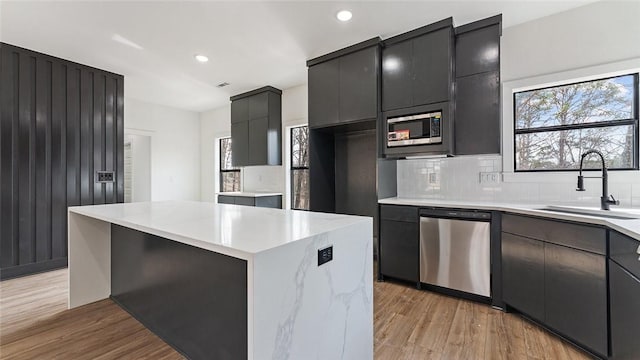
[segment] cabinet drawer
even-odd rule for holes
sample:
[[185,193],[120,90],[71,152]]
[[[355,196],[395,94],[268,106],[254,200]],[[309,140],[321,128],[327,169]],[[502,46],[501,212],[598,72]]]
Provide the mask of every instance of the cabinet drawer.
[[616,262],[628,271],[637,277],[640,277],[640,254],[637,253],[640,251],[640,241],[638,241],[615,231],[610,231],[610,258]]
[[235,204],[235,199],[233,196],[219,195],[218,196],[218,203],[221,204]]
[[238,205],[255,206],[255,199],[254,197],[250,197],[239,196],[235,197],[235,204]]
[[418,208],[411,206],[381,205],[381,219],[400,221],[409,222],[418,222]]
[[596,253],[602,255],[606,255],[606,230],[598,227],[577,224],[509,214],[504,214],[502,218],[502,231],[565,246]]

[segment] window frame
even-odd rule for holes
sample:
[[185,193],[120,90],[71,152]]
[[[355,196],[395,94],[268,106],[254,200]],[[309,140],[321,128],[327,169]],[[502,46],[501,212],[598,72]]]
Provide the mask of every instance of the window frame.
[[307,128],[307,154],[308,156],[309,136],[309,125],[300,125],[298,126],[294,126],[289,129],[290,146],[289,150],[290,164],[289,172],[290,188],[290,206],[292,210],[310,211],[309,209],[297,208],[294,205],[295,199],[294,174],[296,170],[305,170],[309,171],[309,166],[294,166],[293,158],[294,142],[294,138],[293,133],[295,129],[302,128]]
[[218,146],[219,150],[218,159],[219,181],[219,185],[218,192],[221,193],[228,192],[223,190],[224,182],[224,173],[230,173],[237,172],[239,177],[240,177],[239,184],[240,189],[237,190],[241,192],[242,186],[241,169],[238,167],[234,167],[231,169],[227,169],[223,168],[223,149],[222,142],[228,139],[230,140],[232,138],[229,136],[225,137],[218,138]]
[[[517,169],[517,155],[516,137],[520,134],[525,134],[549,132],[557,132],[565,130],[572,130],[591,129],[605,127],[632,125],[634,129],[633,154],[633,163],[632,167],[626,168],[607,168],[607,170],[620,171],[635,171],[640,170],[639,161],[640,139],[639,126],[640,100],[640,73],[634,71],[615,75],[606,75],[602,77],[595,77],[585,80],[577,81],[559,82],[552,85],[537,87],[531,87],[517,91],[513,91],[511,96],[512,106],[512,163],[514,173],[573,172],[579,171],[579,169]],[[620,119],[582,124],[560,125],[522,129],[517,129],[516,95],[525,92],[550,89],[560,87],[624,77],[632,75],[634,88],[633,101],[634,99],[632,119]],[[583,171],[600,171],[600,169],[583,169]]]

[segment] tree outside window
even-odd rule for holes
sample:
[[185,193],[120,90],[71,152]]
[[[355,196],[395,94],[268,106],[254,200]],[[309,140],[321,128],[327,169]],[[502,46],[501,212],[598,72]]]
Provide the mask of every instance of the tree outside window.
[[[627,75],[533,90],[514,93],[515,136],[514,141],[515,171],[565,170],[575,170],[579,168],[581,154],[590,149],[600,150],[605,156],[608,167],[614,169],[638,169],[638,74]],[[586,167],[598,165],[599,159],[588,157],[585,161]]]
[[220,191],[223,192],[233,192],[240,191],[241,184],[240,173],[240,169],[232,166],[232,146],[231,148],[232,141],[230,137],[225,138],[220,138]]
[[309,210],[309,166],[308,143],[309,134],[307,125],[291,128],[291,181],[292,201],[291,205],[292,209],[296,209]]

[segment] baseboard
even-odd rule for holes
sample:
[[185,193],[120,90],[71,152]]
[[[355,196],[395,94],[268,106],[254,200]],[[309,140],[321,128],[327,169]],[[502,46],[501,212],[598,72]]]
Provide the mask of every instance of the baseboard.
[[14,266],[0,269],[0,281],[21,277],[52,270],[67,267],[67,257],[27,264]]

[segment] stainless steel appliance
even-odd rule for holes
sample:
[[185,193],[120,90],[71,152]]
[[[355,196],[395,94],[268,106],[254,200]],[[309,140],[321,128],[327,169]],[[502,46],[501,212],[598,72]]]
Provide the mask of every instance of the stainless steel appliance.
[[387,146],[392,147],[442,143],[441,125],[442,115],[441,111],[432,112],[405,116],[391,117],[387,118]]
[[487,297],[491,296],[490,259],[490,226],[491,214],[486,212],[447,210],[437,209],[421,209],[420,214],[420,282]]

